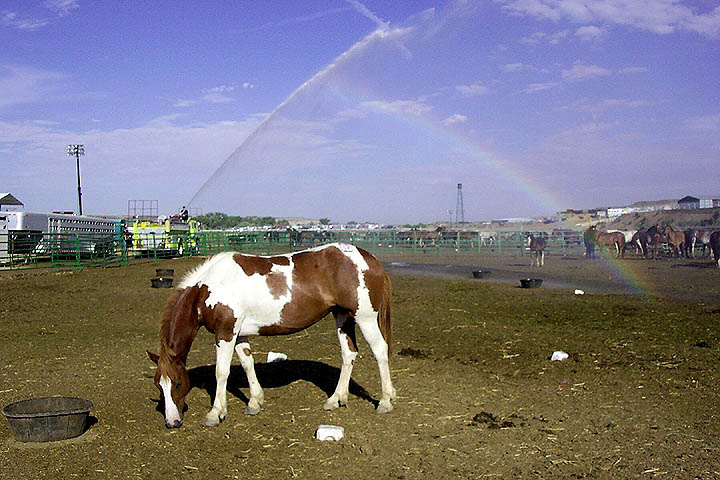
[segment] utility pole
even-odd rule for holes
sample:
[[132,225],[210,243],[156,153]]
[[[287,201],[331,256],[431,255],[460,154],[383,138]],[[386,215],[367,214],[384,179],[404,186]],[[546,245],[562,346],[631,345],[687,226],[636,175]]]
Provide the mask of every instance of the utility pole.
[[79,157],[84,155],[84,145],[80,144],[72,144],[67,146],[67,155],[76,158],[77,183],[78,199],[78,207],[79,215],[83,214],[82,208],[82,204],[81,195],[82,197],[81,188],[79,158]]

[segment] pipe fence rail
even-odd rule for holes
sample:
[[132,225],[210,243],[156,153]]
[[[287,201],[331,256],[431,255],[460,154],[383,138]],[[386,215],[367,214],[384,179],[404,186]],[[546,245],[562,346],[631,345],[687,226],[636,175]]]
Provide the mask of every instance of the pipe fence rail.
[[539,232],[535,231],[505,231],[497,232],[475,231],[370,230],[272,231],[208,231],[196,232],[172,243],[161,241],[152,234],[126,239],[119,235],[55,233],[33,233],[13,232],[0,234],[0,270],[38,268],[63,269],[80,269],[96,266],[125,265],[138,260],[154,260],[184,256],[206,256],[225,251],[235,251],[252,254],[267,255],[288,253],[335,242],[350,243],[382,256],[402,255],[412,253],[431,255],[499,254],[517,256],[527,255],[527,239],[530,234],[545,238],[547,243],[546,252],[551,255],[583,254],[582,232],[572,231]]

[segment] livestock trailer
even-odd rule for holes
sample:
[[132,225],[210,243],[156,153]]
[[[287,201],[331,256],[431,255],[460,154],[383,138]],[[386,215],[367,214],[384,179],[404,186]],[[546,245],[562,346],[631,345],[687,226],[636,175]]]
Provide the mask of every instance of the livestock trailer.
[[44,213],[20,211],[0,211],[0,264],[12,263],[16,261],[25,261],[55,254],[99,254],[106,255],[113,252],[124,229],[123,220],[79,215],[55,213]]

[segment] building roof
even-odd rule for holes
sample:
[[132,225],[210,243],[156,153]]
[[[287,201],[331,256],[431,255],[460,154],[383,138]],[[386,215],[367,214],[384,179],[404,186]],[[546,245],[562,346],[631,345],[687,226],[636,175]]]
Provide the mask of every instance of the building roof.
[[0,206],[5,205],[12,205],[23,206],[25,205],[21,202],[11,194],[9,193],[0,193]]

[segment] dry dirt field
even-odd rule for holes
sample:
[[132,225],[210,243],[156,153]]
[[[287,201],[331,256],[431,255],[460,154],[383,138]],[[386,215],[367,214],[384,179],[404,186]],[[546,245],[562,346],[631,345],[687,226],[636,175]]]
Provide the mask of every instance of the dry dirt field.
[[[156,268],[173,268],[177,278],[201,259],[181,259],[78,272],[0,272],[0,405],[38,396],[80,396],[94,401],[91,427],[77,439],[41,444],[15,442],[5,419],[0,419],[0,479],[39,478],[392,478],[397,479],[438,478],[720,478],[720,289],[720,272],[706,260],[671,259],[650,261],[632,258],[619,262],[550,256],[544,269],[530,270],[528,257],[393,257],[385,258],[394,284],[393,309],[394,336],[391,369],[398,396],[393,413],[379,416],[372,411],[380,389],[376,364],[363,341],[354,369],[349,407],[325,413],[321,408],[339,376],[339,348],[331,319],[293,336],[260,338],[253,341],[258,375],[267,397],[259,416],[243,415],[248,384],[236,358],[229,382],[228,417],[218,428],[203,427],[200,421],[211,405],[214,382],[214,348],[211,334],[200,332],[188,359],[193,385],[183,428],[167,431],[157,407],[158,392],[151,381],[154,369],[144,350],[157,350],[158,317],[170,290],[149,288]],[[316,441],[313,434],[320,423],[344,426],[345,438],[337,443]],[[517,279],[531,274],[546,280],[541,289],[519,289]],[[489,280],[472,280],[470,270],[480,267],[494,270]],[[287,353],[288,361],[264,364],[268,350]],[[548,360],[555,349],[570,353],[566,361]],[[574,288],[584,288],[586,295],[573,295]]]

